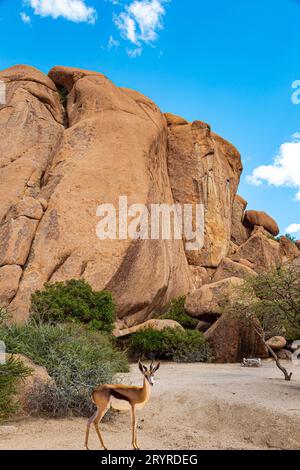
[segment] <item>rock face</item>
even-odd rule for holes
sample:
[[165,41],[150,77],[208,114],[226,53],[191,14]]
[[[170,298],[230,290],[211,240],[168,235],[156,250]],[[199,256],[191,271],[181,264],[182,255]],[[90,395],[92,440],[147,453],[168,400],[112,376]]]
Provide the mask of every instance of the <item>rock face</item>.
[[188,314],[201,320],[209,322],[212,322],[218,318],[222,313],[221,309],[226,298],[233,299],[235,295],[235,288],[242,285],[244,281],[239,278],[232,277],[221,281],[206,285],[199,289],[193,292],[186,298],[185,309]]
[[292,262],[293,260],[299,256],[299,250],[296,245],[295,243],[294,243],[286,237],[281,237],[280,240],[280,244],[279,253],[283,264]]
[[296,242],[296,246],[298,249],[299,251],[300,249],[300,240],[297,240]]
[[248,278],[250,276],[257,276],[257,274],[252,268],[248,267],[243,264],[235,262],[228,258],[224,258],[217,269],[215,274],[213,278],[213,282],[217,282],[232,277],[244,279]]
[[20,280],[22,274],[22,270],[20,266],[16,265],[5,266],[0,268],[0,305],[3,307],[7,307],[17,292]]
[[[0,73],[0,78],[8,83],[8,105],[1,113],[0,131],[2,136],[0,147],[1,162],[0,233],[0,266],[17,265],[23,268],[22,278],[10,307],[16,319],[22,321],[28,317],[31,293],[42,287],[45,282],[61,281],[73,278],[85,278],[95,290],[110,289],[118,304],[120,318],[126,317],[128,326],[146,320],[153,309],[165,306],[173,298],[187,293],[190,287],[189,272],[182,241],[148,240],[99,240],[95,234],[99,218],[95,215],[99,204],[112,204],[118,208],[120,195],[128,196],[128,204],[144,204],[148,206],[152,203],[173,204],[173,197],[168,177],[167,158],[167,124],[165,118],[154,103],[137,92],[118,88],[101,74],[73,69],[55,67],[47,77],[32,68],[16,67]],[[58,90],[65,90],[68,94],[65,114],[60,102]]]
[[223,362],[233,363],[241,361],[245,358],[267,358],[268,354],[267,350],[263,342],[251,326],[241,318],[237,318],[226,313],[205,333],[205,336],[209,342],[212,348],[215,362],[225,363]]
[[[171,113],[163,114],[151,100],[137,92],[117,87],[101,73],[62,67],[54,67],[47,76],[32,67],[16,66],[0,72],[0,79],[7,85],[7,105],[0,106],[0,307],[8,307],[16,322],[24,322],[30,314],[31,294],[48,282],[85,278],[96,291],[106,289],[112,292],[118,308],[118,329],[127,329],[146,322],[154,311],[162,311],[172,299],[187,294],[187,313],[211,324],[219,318],[221,305],[231,285],[239,286],[244,278],[289,260],[298,266],[299,250],[285,238],[279,244],[271,238],[279,232],[276,222],[264,212],[246,211],[247,202],[236,194],[242,170],[240,154],[230,143],[213,133],[209,125],[201,121],[190,122]],[[199,205],[203,233],[193,250],[188,249],[188,236],[170,240],[160,236],[148,239],[149,227],[134,238],[114,233],[104,239],[99,239],[100,205],[110,204],[118,219],[121,210],[119,206],[121,195],[126,208],[138,203],[141,216],[146,214],[141,205],[150,210],[155,203],[178,210],[179,205],[192,205],[192,231],[196,230],[195,204]],[[139,217],[135,225],[141,229],[145,218]],[[116,231],[127,228],[117,221]]]
[[240,196],[236,194],[233,205],[231,226],[231,240],[235,245],[239,246],[246,242],[250,236],[251,232],[250,228],[246,228],[244,224],[243,224],[245,212],[248,202]]
[[245,226],[251,228],[249,229],[253,229],[256,225],[262,227],[266,230],[271,234],[275,236],[279,235],[279,228],[275,220],[267,214],[264,212],[256,211],[250,210],[252,211],[246,211],[244,218],[244,222]]
[[257,230],[243,245],[241,245],[235,254],[231,256],[232,260],[238,262],[242,259],[246,260],[252,264],[253,268],[257,273],[262,272],[277,266],[281,264],[279,249],[279,243],[275,241],[269,237],[261,230]]
[[169,126],[169,136],[168,143],[169,147],[168,164],[171,186],[175,202],[179,204],[202,204],[204,208],[205,230],[204,247],[196,251],[188,251],[186,254],[189,264],[198,266],[211,267],[217,267],[224,256],[228,253],[231,234],[231,226],[232,206],[239,182],[242,167],[240,155],[233,146],[212,132],[209,125],[199,120],[185,125],[178,125],[174,124]]

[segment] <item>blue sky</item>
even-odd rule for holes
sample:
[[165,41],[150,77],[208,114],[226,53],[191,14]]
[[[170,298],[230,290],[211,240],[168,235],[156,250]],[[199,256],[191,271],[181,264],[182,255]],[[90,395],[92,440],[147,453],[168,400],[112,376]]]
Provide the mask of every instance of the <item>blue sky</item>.
[[0,69],[19,63],[30,64],[47,73],[53,65],[66,65],[96,70],[105,74],[117,84],[139,90],[154,100],[163,110],[181,115],[189,120],[199,119],[210,123],[215,131],[235,144],[243,156],[244,168],[239,193],[248,200],[250,209],[265,210],[277,220],[283,232],[293,224],[291,231],[300,239],[300,90],[300,1],[296,0],[168,0],[0,0]]

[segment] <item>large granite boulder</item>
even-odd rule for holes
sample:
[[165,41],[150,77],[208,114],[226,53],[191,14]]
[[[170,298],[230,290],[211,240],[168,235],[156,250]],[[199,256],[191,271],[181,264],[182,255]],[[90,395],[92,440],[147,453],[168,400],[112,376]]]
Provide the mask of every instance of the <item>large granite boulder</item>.
[[274,236],[278,235],[280,230],[279,229],[278,225],[274,219],[266,213],[262,211],[258,211],[250,210],[245,212],[244,221],[245,226],[253,230],[255,226],[259,226],[262,227]]
[[233,206],[231,224],[231,240],[235,245],[239,246],[247,241],[251,234],[251,230],[243,224],[245,212],[248,202],[240,196],[236,195],[234,199]]
[[280,351],[280,350],[285,348],[287,344],[287,342],[285,338],[281,336],[274,336],[267,341],[268,346],[272,348],[274,352],[275,351]]
[[[112,204],[119,210],[119,196],[128,196],[128,204],[143,204],[149,207],[153,203],[174,204],[168,175],[167,158],[167,123],[165,117],[151,100],[136,92],[119,88],[99,73],[59,67],[53,68],[48,77],[29,67],[18,66],[1,72],[0,79],[7,81],[8,102],[0,114],[0,255],[0,266],[17,265],[23,268],[17,291],[9,307],[17,321],[25,321],[29,314],[31,294],[46,282],[62,281],[74,278],[84,278],[96,290],[109,289],[117,302],[119,317],[125,319],[128,326],[145,321],[153,310],[166,306],[171,299],[187,293],[190,288],[189,271],[182,240],[99,240],[95,232],[99,219],[96,214],[99,204]],[[60,97],[66,97],[66,108],[62,107]]]
[[271,236],[267,236],[265,231],[263,229],[254,231],[250,238],[242,245],[238,249],[235,254],[230,257],[233,261],[239,262],[241,259],[246,260],[251,263],[252,267],[257,273],[264,272],[274,267],[281,265],[281,260],[279,251],[280,247],[279,243],[271,238]]
[[173,320],[163,319],[151,319],[141,324],[125,329],[118,329],[118,328],[114,330],[114,336],[119,338],[122,337],[126,337],[142,330],[149,329],[156,331],[162,331],[166,329],[179,329],[183,331],[184,329],[179,323]]
[[186,312],[191,316],[207,322],[213,322],[222,315],[222,307],[224,306],[224,302],[228,299],[233,301],[239,295],[237,290],[244,282],[241,278],[232,277],[221,281],[206,285],[188,295],[186,300],[185,307]]
[[204,208],[205,229],[204,246],[198,250],[185,252],[190,265],[207,267],[217,267],[221,261],[228,253],[231,236],[231,224],[232,208],[240,178],[242,167],[240,155],[234,147],[223,139],[212,132],[209,125],[201,121],[197,121],[183,125],[172,124],[169,118],[168,148],[168,168],[172,190],[175,202],[179,204],[202,204]]
[[234,277],[237,278],[245,279],[251,276],[257,276],[257,274],[254,270],[247,266],[243,264],[233,261],[229,258],[224,258],[221,262],[217,269],[215,274],[212,280],[214,282],[218,282],[228,278]]
[[[7,85],[7,105],[0,105],[0,305],[8,308],[17,322],[25,322],[30,314],[31,294],[48,282],[83,279],[90,283],[94,290],[111,290],[118,307],[118,324],[126,329],[147,321],[153,312],[163,310],[172,299],[191,293],[187,300],[187,307],[201,320],[215,321],[230,283],[238,285],[246,275],[262,271],[284,260],[293,260],[296,248],[285,241],[275,242],[268,233],[277,234],[276,224],[267,214],[249,211],[245,215],[246,201],[236,195],[242,169],[240,154],[231,144],[211,131],[210,126],[202,121],[189,122],[173,113],[162,114],[154,102],[137,92],[116,86],[101,73],[56,66],[47,76],[32,67],[16,66],[0,72],[0,79]],[[117,219],[120,214],[120,196],[127,196],[127,206],[138,204],[150,209],[154,203],[175,208],[175,204],[199,204],[203,209],[204,236],[195,250],[189,250],[185,239],[168,240],[161,237],[150,241],[142,232],[133,239],[122,235],[99,239],[99,205],[110,204],[115,208]],[[193,231],[197,221],[193,212]],[[135,219],[137,229],[141,220]],[[117,223],[117,230],[125,229]]]
[[280,238],[279,256],[280,255],[282,263],[284,264],[288,264],[292,262],[293,260],[299,256],[299,250],[295,244],[288,238],[284,236]]
[[220,363],[234,363],[242,361],[245,358],[268,358],[268,352],[266,347],[262,340],[253,327],[249,322],[241,317],[228,312],[227,312],[204,334],[212,348],[215,362]]
[[20,266],[16,265],[9,265],[0,267],[0,307],[7,307],[17,292],[21,276],[22,276],[22,270]]

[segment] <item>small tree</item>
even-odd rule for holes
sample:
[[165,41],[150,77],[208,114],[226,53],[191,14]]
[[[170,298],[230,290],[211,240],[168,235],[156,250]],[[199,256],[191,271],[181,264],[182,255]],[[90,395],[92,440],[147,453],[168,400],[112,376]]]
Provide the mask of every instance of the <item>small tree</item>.
[[251,325],[254,330],[264,343],[267,349],[275,361],[277,366],[285,376],[285,380],[290,381],[292,376],[281,364],[277,355],[266,341],[276,335],[284,335],[289,332],[294,331],[300,331],[300,280],[299,275],[293,267],[289,266],[284,267],[276,268],[268,272],[259,274],[258,276],[248,278],[240,288],[240,298],[243,299],[247,298],[247,304],[243,300],[230,303],[226,307],[236,314],[242,315]]

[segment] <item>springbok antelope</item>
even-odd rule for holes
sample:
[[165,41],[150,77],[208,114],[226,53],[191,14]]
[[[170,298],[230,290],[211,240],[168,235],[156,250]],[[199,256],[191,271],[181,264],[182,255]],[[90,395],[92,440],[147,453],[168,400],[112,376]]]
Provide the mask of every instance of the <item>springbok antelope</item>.
[[151,388],[154,384],[154,375],[160,366],[159,362],[155,367],[152,360],[152,362],[149,369],[139,361],[139,368],[144,378],[144,382],[142,387],[129,386],[123,385],[105,385],[100,387],[93,392],[92,397],[93,403],[97,406],[97,410],[89,420],[87,424],[85,443],[86,450],[89,450],[88,444],[90,429],[93,423],[100,442],[103,449],[107,450],[105,445],[99,428],[99,424],[109,409],[112,408],[121,411],[131,411],[132,421],[132,445],[134,450],[140,450],[137,443],[136,416],[136,410],[144,408],[150,398],[151,392]]

